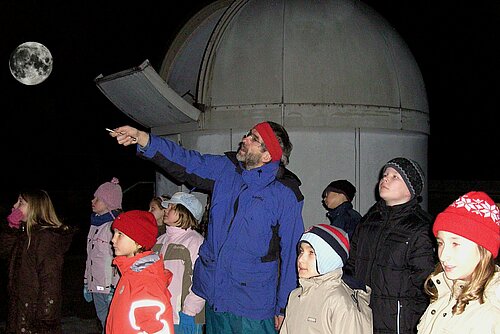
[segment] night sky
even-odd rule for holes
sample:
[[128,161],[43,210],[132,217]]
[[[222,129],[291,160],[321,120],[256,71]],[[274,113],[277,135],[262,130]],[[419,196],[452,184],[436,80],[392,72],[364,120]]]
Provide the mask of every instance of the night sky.
[[[3,117],[0,134],[4,149],[1,180],[2,193],[28,186],[35,186],[55,191],[73,190],[92,191],[101,183],[117,175],[125,189],[138,181],[154,181],[154,170],[151,164],[135,157],[135,148],[120,148],[104,129],[126,124],[136,125],[112,104],[96,87],[93,79],[100,74],[107,75],[137,66],[148,58],[157,72],[172,40],[186,21],[211,1],[182,1],[182,6],[172,1],[133,1],[127,4],[116,1],[83,2],[65,1],[6,0],[0,3],[0,76],[2,91],[0,102]],[[493,162],[498,156],[497,149],[499,77],[498,38],[500,34],[500,2],[495,0],[483,2],[419,1],[385,1],[365,1],[389,21],[408,44],[420,67],[427,90],[431,121],[431,134],[429,140],[429,179],[498,180],[497,169]],[[49,48],[54,58],[54,68],[49,78],[37,86],[26,86],[16,81],[10,73],[8,65],[10,54],[18,45],[27,41],[40,42]]]

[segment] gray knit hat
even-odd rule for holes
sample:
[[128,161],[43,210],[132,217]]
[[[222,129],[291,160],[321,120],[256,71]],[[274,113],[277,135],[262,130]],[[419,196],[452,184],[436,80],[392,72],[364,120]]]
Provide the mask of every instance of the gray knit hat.
[[393,159],[386,163],[383,169],[383,173],[389,167],[391,167],[398,171],[398,172],[402,177],[406,184],[412,196],[412,198],[417,197],[421,194],[424,186],[424,173],[421,167],[416,161],[402,157],[398,157]]

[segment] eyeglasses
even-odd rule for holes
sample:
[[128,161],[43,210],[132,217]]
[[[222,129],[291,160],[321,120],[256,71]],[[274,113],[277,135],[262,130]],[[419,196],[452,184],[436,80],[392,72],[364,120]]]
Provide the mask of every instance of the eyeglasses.
[[252,130],[250,130],[245,136],[244,134],[244,138],[248,138],[249,137],[252,143],[254,143],[258,144],[264,149],[266,149],[265,143],[260,141],[259,141],[258,137],[254,134]]

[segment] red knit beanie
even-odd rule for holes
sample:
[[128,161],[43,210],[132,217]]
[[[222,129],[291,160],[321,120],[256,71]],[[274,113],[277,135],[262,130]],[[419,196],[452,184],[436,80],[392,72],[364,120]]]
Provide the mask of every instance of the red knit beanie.
[[139,244],[146,250],[150,250],[155,244],[158,231],[156,220],[153,214],[147,211],[137,210],[132,210],[119,214],[112,224],[112,229],[117,229]]
[[500,223],[499,210],[495,203],[486,193],[473,191],[461,196],[442,212],[437,217],[433,226],[433,233],[437,236],[438,231],[447,231],[461,236],[472,241],[490,251],[494,258],[497,257],[500,244]]

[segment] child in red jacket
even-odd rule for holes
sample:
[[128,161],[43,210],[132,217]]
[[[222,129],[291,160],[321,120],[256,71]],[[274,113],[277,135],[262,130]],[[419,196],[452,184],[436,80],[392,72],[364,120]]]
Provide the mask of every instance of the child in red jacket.
[[107,320],[106,329],[106,334],[149,333],[173,334],[173,313],[170,301],[171,295],[167,288],[172,278],[172,273],[163,267],[163,259],[150,250],[155,243],[158,230],[155,217],[152,213],[138,210],[133,210],[121,214],[114,220],[112,227],[114,234],[112,241],[115,257],[113,263],[117,265],[121,275],[112,300]]

